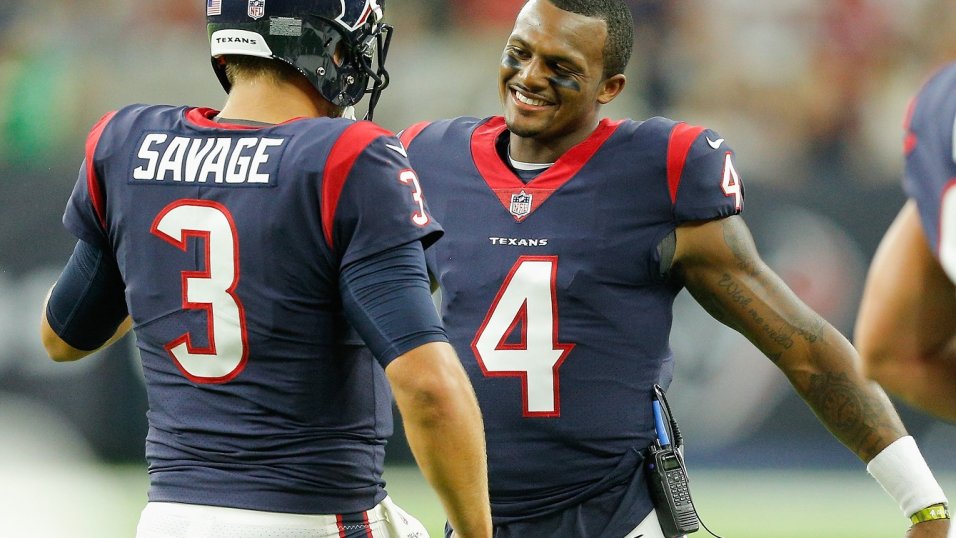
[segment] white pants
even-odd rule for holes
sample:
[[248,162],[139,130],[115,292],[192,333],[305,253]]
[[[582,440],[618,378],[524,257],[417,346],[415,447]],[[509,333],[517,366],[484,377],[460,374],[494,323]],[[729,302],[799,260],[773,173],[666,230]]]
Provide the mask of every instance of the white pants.
[[663,532],[660,526],[656,512],[656,510],[652,510],[646,518],[633,530],[627,534],[624,538],[664,538]]
[[428,538],[428,533],[419,521],[407,513],[386,497],[381,503],[365,513],[369,524],[344,525],[333,515],[289,514],[200,505],[159,502],[149,502],[142,512],[137,529],[136,538],[259,538],[267,536],[271,538],[337,538],[343,536],[360,536],[364,538]]

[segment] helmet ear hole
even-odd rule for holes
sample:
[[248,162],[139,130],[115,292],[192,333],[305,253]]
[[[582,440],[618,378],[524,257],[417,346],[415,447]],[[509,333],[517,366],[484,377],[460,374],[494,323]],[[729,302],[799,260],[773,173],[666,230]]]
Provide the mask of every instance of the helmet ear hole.
[[341,67],[345,61],[346,54],[345,45],[344,41],[340,40],[336,43],[334,50],[332,54],[332,61],[337,67]]

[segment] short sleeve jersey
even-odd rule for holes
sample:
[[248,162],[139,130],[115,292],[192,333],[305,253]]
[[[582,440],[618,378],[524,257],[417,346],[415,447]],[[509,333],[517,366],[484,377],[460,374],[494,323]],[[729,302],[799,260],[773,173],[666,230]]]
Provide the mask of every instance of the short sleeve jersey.
[[[683,222],[715,219],[736,214],[742,209],[743,192],[728,144],[713,131],[658,117],[643,122],[602,120],[593,133],[526,184],[500,158],[495,143],[508,133],[502,117],[483,119],[465,118],[413,125],[400,134],[434,213],[447,233],[425,256],[441,285],[443,321],[473,383],[485,418],[493,515],[498,523],[531,518],[575,504],[618,485],[635,471],[629,454],[645,448],[654,437],[651,397],[653,384],[669,385],[674,360],[669,345],[673,300],[681,288],[662,274],[660,244]],[[651,507],[646,494],[641,507],[645,516]]]
[[149,499],[298,513],[353,513],[369,509],[385,496],[381,477],[386,439],[392,434],[391,395],[382,369],[393,357],[373,358],[344,316],[338,285],[340,269],[359,259],[415,240],[432,243],[442,231],[427,212],[400,144],[392,134],[371,123],[329,118],[293,120],[276,126],[253,128],[214,122],[214,110],[135,105],[105,116],[89,134],[85,161],[64,216],[64,225],[78,237],[115,253],[143,364],[149,404],[146,452],[151,480]]
[[956,141],[953,136],[956,129],[956,62],[944,67],[926,82],[911,104],[906,120],[904,189],[908,197],[916,200],[926,238],[952,281],[956,282],[956,187]]

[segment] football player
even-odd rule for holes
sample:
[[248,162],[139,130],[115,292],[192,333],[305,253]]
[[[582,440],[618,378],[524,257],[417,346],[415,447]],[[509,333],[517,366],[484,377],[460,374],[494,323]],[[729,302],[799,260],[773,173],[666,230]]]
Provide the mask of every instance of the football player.
[[424,205],[417,179],[396,137],[373,123],[338,117],[370,92],[369,115],[388,78],[384,66],[390,33],[377,0],[208,0],[207,17],[213,67],[228,95],[223,109],[134,105],[105,115],[90,132],[79,177],[64,214],[64,224],[80,241],[48,298],[41,326],[43,341],[53,360],[76,360],[117,339],[132,325],[142,360],[149,402],[146,454],[150,479],[148,502],[138,523],[138,538],[273,536],[407,537],[427,535],[421,524],[391,501],[382,478],[385,444],[393,429],[391,410],[393,396],[402,414],[411,450],[461,536],[489,537],[491,531],[482,422],[469,381],[448,341],[431,299],[423,251],[443,233]]
[[855,332],[856,341],[867,373],[892,394],[913,405],[951,422],[956,422],[956,264],[956,149],[956,64],[951,64],[937,71],[924,85],[910,106],[906,120],[904,190],[909,198],[881,242],[869,270]]
[[522,7],[502,55],[498,79],[503,115],[481,119],[467,117],[413,125],[399,134],[446,235],[425,256],[441,287],[443,320],[473,382],[486,423],[492,510],[496,537],[661,537],[664,532],[648,490],[643,456],[656,437],[652,402],[654,384],[670,384],[675,360],[668,345],[675,294],[685,287],[715,318],[744,334],[780,369],[832,434],[853,451],[914,520],[910,536],[945,536],[945,496],[884,393],[861,375],[855,350],[839,332],[797,298],[760,258],[743,218],[744,191],[730,144],[713,130],[658,117],[642,121],[601,119],[599,110],[621,93],[633,40],[632,16],[623,0],[530,0]]

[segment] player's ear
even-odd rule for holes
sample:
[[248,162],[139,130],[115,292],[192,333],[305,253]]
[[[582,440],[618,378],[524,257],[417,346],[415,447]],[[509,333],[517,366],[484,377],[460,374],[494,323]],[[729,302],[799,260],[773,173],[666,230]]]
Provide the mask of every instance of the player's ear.
[[622,74],[616,74],[602,81],[597,97],[597,100],[601,105],[609,103],[621,93],[626,83],[626,77]]

